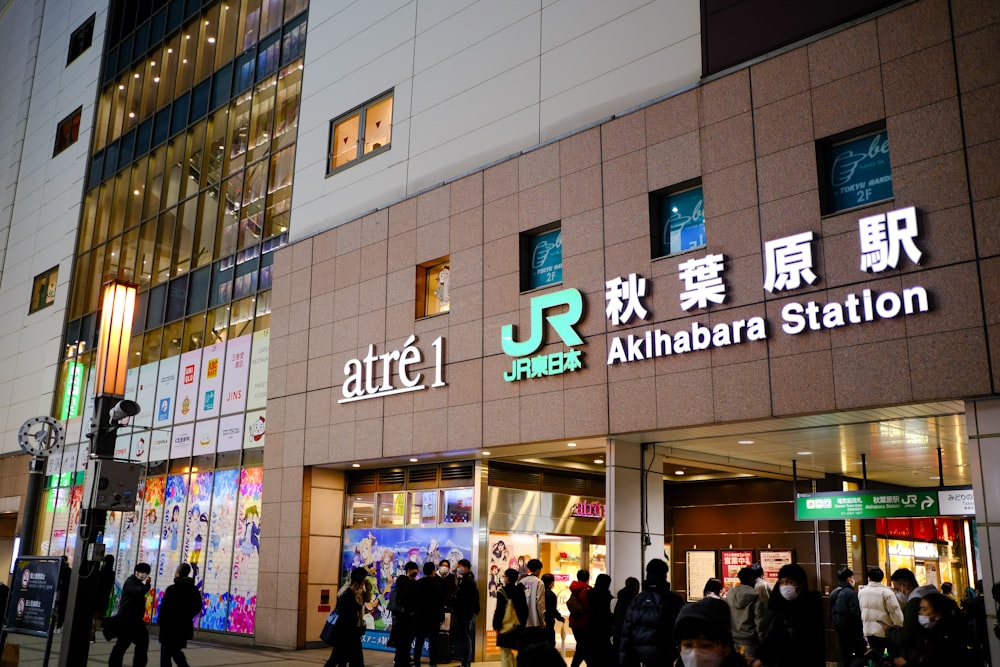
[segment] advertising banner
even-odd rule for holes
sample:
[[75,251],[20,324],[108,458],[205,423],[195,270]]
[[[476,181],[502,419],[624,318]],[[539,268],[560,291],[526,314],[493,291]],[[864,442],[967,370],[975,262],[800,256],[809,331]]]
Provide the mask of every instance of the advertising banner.
[[716,578],[716,552],[707,550],[687,550],[685,554],[686,572],[687,601],[697,601],[703,598],[703,590],[708,579]]
[[266,419],[264,410],[261,410],[247,413],[244,431],[243,445],[244,449],[264,447],[266,438]]
[[720,559],[722,567],[722,581],[727,590],[739,585],[738,573],[741,568],[750,566],[753,562],[753,550],[728,550],[720,552]]
[[219,427],[217,451],[221,452],[230,451],[239,451],[242,447],[244,422],[245,416],[242,414],[223,416],[219,421]]
[[168,426],[173,422],[175,407],[174,403],[177,391],[177,379],[180,357],[176,356],[160,361],[153,425],[158,428]]
[[138,384],[135,401],[140,405],[140,412],[129,420],[129,423],[142,428],[148,428],[152,425],[156,410],[156,402],[155,404],[159,363],[155,362],[139,367]]
[[225,343],[222,342],[203,348],[201,364],[196,417],[201,420],[220,415],[223,365],[225,349]]
[[230,612],[227,631],[251,635],[254,631],[260,550],[261,508],[261,499],[263,467],[241,469],[237,514],[237,541],[232,570]]
[[263,409],[266,405],[270,329],[266,329],[252,333],[252,342],[247,402],[246,409],[251,410]]
[[60,558],[44,557],[19,557],[16,562],[7,606],[5,631],[36,636],[48,636],[50,629],[50,620],[54,612],[60,568]]
[[792,563],[794,559],[794,552],[790,550],[759,550],[759,557],[763,572],[763,578],[773,586],[776,585],[778,578],[778,573],[783,566]]
[[172,433],[172,438],[170,447],[169,458],[182,458],[189,457],[192,453],[195,424],[183,424],[174,426]]
[[194,430],[194,438],[192,455],[196,456],[215,453],[216,449],[218,430],[218,419],[211,419],[209,420],[196,422]]
[[149,461],[158,462],[169,459],[170,455],[172,432],[170,429],[151,431],[146,435],[150,442],[148,455],[147,456]]
[[252,335],[245,335],[228,341],[226,348],[225,365],[221,411],[223,415],[244,411],[247,401],[247,383],[249,374],[252,339]]
[[174,418],[174,423],[186,423],[194,420],[198,402],[198,381],[200,373],[202,354],[202,350],[194,350],[181,355],[178,370],[177,391],[175,399]]

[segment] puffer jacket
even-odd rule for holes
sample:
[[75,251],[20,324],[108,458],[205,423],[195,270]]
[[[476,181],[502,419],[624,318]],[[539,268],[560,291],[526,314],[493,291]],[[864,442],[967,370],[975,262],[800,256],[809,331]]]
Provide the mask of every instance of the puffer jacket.
[[584,630],[589,626],[590,615],[589,592],[593,589],[590,585],[581,581],[573,581],[570,585],[570,590],[571,598],[575,596],[581,607],[581,611],[577,614],[570,614],[568,626],[574,630]]
[[626,611],[622,631],[619,653],[619,662],[623,665],[634,665],[640,662],[650,665],[670,665],[678,657],[673,637],[673,629],[678,613],[684,602],[679,595],[671,591],[669,583],[665,582],[647,583],[643,586],[643,591],[634,598]]
[[770,667],[825,667],[825,631],[822,604],[819,592],[803,590],[794,601],[788,601],[778,590],[771,593],[761,632],[761,645],[756,657]]
[[903,614],[904,620],[902,626],[889,629],[886,633],[886,638],[896,646],[902,657],[908,660],[914,647],[920,626],[918,618],[919,614],[920,600],[928,594],[939,592],[933,584],[926,584],[917,588],[908,595],[906,604],[903,608]]
[[864,636],[885,637],[885,629],[879,624],[879,620],[890,626],[902,626],[903,622],[902,610],[892,589],[880,582],[870,582],[858,591],[858,599],[862,617]]
[[756,647],[761,643],[759,637],[764,615],[764,606],[755,588],[747,585],[741,584],[729,590],[726,600],[730,608],[732,623],[732,633],[734,642],[738,645]]

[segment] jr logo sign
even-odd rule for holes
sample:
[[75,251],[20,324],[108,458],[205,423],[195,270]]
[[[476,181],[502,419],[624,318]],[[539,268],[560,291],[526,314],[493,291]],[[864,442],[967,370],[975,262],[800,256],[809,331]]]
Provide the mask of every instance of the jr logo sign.
[[[504,379],[509,382],[578,370],[582,368],[581,351],[572,348],[584,344],[574,327],[583,316],[583,300],[581,292],[575,289],[566,289],[560,291],[536,297],[531,300],[530,337],[523,341],[515,341],[515,325],[504,325],[501,330],[502,348],[505,354],[514,358],[510,372],[504,374]],[[530,357],[543,345],[545,325],[542,317],[570,350]],[[548,314],[544,313],[564,305],[565,311]]]

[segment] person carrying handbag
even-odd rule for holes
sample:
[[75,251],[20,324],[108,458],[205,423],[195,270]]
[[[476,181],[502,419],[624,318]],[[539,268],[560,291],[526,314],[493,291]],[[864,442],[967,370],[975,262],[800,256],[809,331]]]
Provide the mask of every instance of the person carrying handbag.
[[344,587],[337,594],[335,610],[337,617],[333,630],[332,653],[323,667],[364,667],[364,659],[361,640],[366,628],[364,620],[364,605],[370,590],[367,584],[367,570],[359,567],[351,571],[349,584]]
[[528,615],[527,604],[524,585],[518,583],[518,570],[509,567],[503,574],[503,586],[497,590],[497,603],[492,621],[492,627],[497,633],[496,644],[500,648],[501,660],[501,667],[516,667],[514,651],[517,647],[523,630],[524,620]]

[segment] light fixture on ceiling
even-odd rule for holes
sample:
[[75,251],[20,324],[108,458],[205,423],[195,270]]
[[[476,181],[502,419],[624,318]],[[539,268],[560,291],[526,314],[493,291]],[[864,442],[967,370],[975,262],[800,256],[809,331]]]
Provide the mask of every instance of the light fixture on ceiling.
[[596,458],[595,460],[594,458],[594,463],[599,465],[604,464],[604,459],[602,458]]
[[798,450],[797,455],[804,456],[808,456],[814,454],[810,451],[799,451]]
[[483,456],[490,456],[492,452],[484,450],[482,453]]
[[739,440],[737,444],[744,445],[750,445],[755,444],[754,440],[745,439],[743,440]]
[[682,469],[678,469],[673,472],[677,476],[683,476],[687,473]]
[[571,442],[567,443],[567,446],[573,448],[571,447],[575,447],[578,445],[574,442]]
[[412,457],[408,460],[412,463],[414,463],[418,462],[418,459],[416,457]]
[[361,466],[361,464],[359,463],[352,463],[352,467],[355,468],[360,468]]

